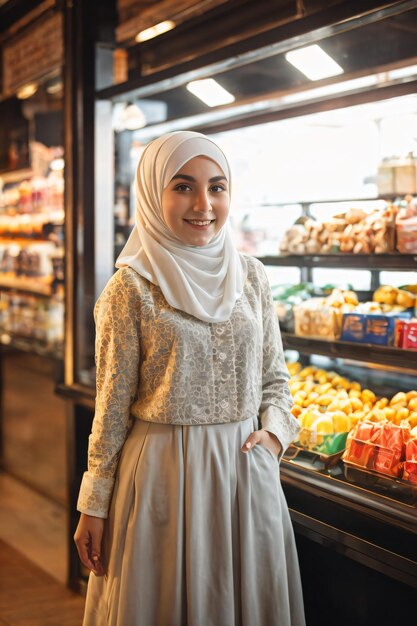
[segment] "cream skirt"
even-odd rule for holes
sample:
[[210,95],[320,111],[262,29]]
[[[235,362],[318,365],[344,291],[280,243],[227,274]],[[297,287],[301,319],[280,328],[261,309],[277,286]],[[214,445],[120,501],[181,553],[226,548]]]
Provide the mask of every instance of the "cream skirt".
[[239,451],[248,436],[257,427],[257,420],[250,418],[241,422],[190,426],[168,425],[135,420],[121,453],[109,515],[106,521],[102,555],[107,574],[102,578],[90,573],[83,626],[304,626],[303,600],[293,531],[286,501],[280,484],[278,460],[266,447],[257,444],[248,454]]

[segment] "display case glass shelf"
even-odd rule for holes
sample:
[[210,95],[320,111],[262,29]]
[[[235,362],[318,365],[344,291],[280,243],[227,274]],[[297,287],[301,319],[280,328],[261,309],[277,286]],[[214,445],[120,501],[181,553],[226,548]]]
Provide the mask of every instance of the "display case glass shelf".
[[364,362],[372,363],[408,370],[413,370],[417,373],[417,350],[405,350],[397,348],[374,345],[370,344],[354,343],[337,340],[329,340],[298,336],[294,334],[283,332],[282,336],[284,348],[290,350],[295,350],[308,355],[316,354],[336,358],[341,358]]
[[385,270],[398,270],[410,272],[417,272],[417,256],[397,253],[398,254],[341,254],[303,255],[283,255],[258,257],[266,266],[290,266],[313,268],[318,267],[337,268],[341,266],[345,268],[360,269]]

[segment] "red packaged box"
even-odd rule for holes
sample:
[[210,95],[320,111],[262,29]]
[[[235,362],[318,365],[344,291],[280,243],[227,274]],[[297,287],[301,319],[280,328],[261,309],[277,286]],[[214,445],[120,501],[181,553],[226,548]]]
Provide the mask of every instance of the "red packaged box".
[[357,424],[348,437],[346,450],[342,458],[345,462],[373,470],[396,478],[401,477],[405,455],[405,449],[410,437],[410,429],[408,425],[398,426],[390,422],[369,422],[365,421]]
[[417,320],[415,321],[410,321],[405,323],[403,329],[402,335],[402,339],[401,348],[406,349],[417,350]]
[[373,440],[378,440],[381,428],[381,424],[372,422],[365,421],[357,424],[357,426],[349,433],[346,444],[346,450],[342,459],[363,467],[373,468],[375,463],[376,449]]
[[404,464],[404,469],[403,478],[408,481],[412,483],[417,485],[417,439],[412,439],[406,443],[406,460]]
[[382,424],[378,449],[375,461],[375,470],[385,474],[397,477],[402,473],[402,463],[405,453],[405,446],[409,439],[410,435],[410,431],[409,427],[398,426],[390,422],[384,422]]
[[411,320],[396,320],[395,327],[395,337],[394,342],[396,347],[399,347],[404,349],[413,350],[413,349],[417,350],[417,322],[416,318]]

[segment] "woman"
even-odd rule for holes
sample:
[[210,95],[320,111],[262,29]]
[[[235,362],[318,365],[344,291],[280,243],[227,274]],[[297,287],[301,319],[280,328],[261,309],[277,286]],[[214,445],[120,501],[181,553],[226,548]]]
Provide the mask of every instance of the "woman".
[[81,560],[90,571],[83,626],[299,626],[304,624],[303,602],[293,530],[279,478],[280,457],[300,428],[290,412],[291,400],[279,329],[263,264],[236,251],[227,222],[230,203],[230,169],[224,154],[212,140],[196,132],[176,132],[164,136],[147,145],[138,166],[136,180],[136,225],[116,264],[118,269],[101,294],[95,306],[97,383],[96,411],[89,441],[88,471],[84,474],[77,507],[81,515],[75,538]]

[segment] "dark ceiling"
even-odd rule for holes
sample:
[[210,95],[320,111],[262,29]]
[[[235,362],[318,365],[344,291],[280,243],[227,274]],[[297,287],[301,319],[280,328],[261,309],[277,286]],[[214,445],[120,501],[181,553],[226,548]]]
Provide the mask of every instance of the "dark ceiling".
[[22,18],[35,8],[41,4],[42,0],[26,0],[23,2],[20,0],[6,0],[4,1],[0,0],[0,33],[8,30],[10,26]]
[[[345,74],[340,79],[344,80],[352,76],[375,73],[376,69],[396,64],[401,65],[417,63],[417,8],[402,14],[321,40],[319,45],[344,68]],[[305,87],[311,87],[313,83],[300,72],[287,62],[282,53],[217,75],[216,80],[226,89],[234,95],[237,101],[252,99],[276,92],[286,92]],[[165,102],[168,107],[168,120],[209,111],[209,107],[200,101],[182,86],[148,98]]]

